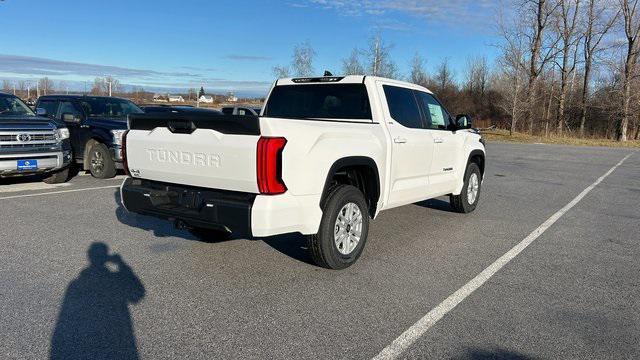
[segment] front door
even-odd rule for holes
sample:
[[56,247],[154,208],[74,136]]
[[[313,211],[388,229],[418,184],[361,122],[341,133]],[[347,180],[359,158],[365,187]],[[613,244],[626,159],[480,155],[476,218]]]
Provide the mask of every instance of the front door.
[[416,94],[426,119],[426,125],[432,135],[432,139],[434,146],[433,157],[429,174],[430,189],[429,190],[429,197],[444,195],[450,193],[455,190],[459,171],[464,171],[464,169],[456,169],[456,158],[461,154],[457,153],[463,148],[464,135],[460,132],[455,132],[452,130],[450,116],[446,110],[434,96],[425,92],[417,91]]
[[[71,143],[75,159],[82,159],[84,155],[84,145],[87,141],[83,139],[86,137],[85,128],[82,128],[81,122],[77,122],[65,122],[65,124],[69,129]],[[82,120],[84,116],[74,103],[70,101],[62,100],[58,109],[58,113],[57,118],[62,121],[64,114],[71,114],[76,118]]]
[[392,85],[380,83],[378,89],[381,98],[386,100],[385,113],[385,120],[390,133],[392,144],[391,152],[390,189],[386,207],[395,207],[419,201],[426,198],[433,151],[433,140],[431,134],[425,127],[413,90]]

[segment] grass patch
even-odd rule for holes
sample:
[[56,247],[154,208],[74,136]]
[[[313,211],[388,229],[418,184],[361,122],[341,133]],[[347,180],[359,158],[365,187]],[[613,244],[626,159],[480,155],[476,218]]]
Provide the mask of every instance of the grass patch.
[[640,140],[631,140],[624,142],[620,142],[609,139],[605,139],[565,137],[561,137],[554,135],[548,137],[542,136],[531,135],[524,133],[514,133],[510,136],[508,130],[495,129],[490,131],[482,132],[482,136],[490,142],[530,143],[559,144],[565,145],[588,146],[618,147],[633,148],[640,148]]

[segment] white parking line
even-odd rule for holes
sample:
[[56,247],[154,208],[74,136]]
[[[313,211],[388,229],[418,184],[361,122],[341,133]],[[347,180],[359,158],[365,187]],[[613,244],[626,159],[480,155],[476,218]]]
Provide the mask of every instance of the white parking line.
[[626,156],[618,163],[578,195],[570,202],[554,214],[519,243],[486,268],[474,278],[459,289],[420,319],[374,357],[373,360],[391,359],[395,359],[406,350],[423,335],[443,317],[500,270],[518,255],[550,227],[568,211],[578,203],[590,192],[634,153],[631,153]]
[[32,194],[16,195],[12,196],[0,197],[0,200],[5,200],[10,199],[30,197],[35,197],[49,195],[77,192],[95,190],[115,188],[119,188],[121,185],[114,185],[110,186],[96,187],[87,188],[56,191],[42,193]]
[[25,191],[50,190],[51,190],[63,187],[71,186],[71,183],[51,184],[47,184],[43,182],[31,182],[33,183],[12,184],[8,184],[0,186],[0,193],[5,193]]

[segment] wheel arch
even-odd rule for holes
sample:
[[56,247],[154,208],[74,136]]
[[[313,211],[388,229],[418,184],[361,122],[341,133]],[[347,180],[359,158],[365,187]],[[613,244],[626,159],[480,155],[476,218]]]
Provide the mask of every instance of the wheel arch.
[[320,208],[324,206],[327,197],[333,187],[337,184],[342,184],[347,183],[355,186],[362,191],[368,203],[370,216],[372,219],[375,215],[380,197],[380,179],[379,170],[376,162],[372,158],[365,156],[348,156],[336,160],[330,167],[326,177],[320,202]]
[[486,156],[484,151],[477,149],[470,151],[470,153],[466,164],[472,163],[472,162],[477,164],[480,169],[481,175],[484,179],[484,175],[486,166]]
[[90,159],[89,154],[91,149],[93,145],[97,143],[101,143],[106,145],[104,139],[98,136],[93,136],[87,140],[84,147],[83,160],[83,169],[88,171],[89,167],[89,163]]

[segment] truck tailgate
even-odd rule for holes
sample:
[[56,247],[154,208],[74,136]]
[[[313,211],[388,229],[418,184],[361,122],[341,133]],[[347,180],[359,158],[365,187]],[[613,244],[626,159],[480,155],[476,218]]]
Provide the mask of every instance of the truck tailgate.
[[256,169],[256,152],[260,131],[257,117],[238,116],[166,114],[145,114],[132,116],[129,120],[130,130],[126,139],[126,151],[127,165],[132,176],[157,181],[217,189],[254,193],[258,193]]

